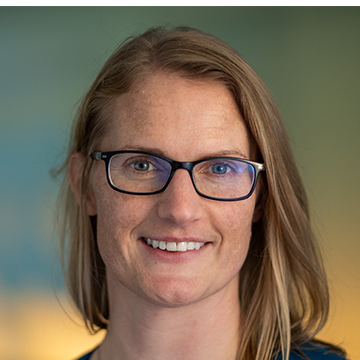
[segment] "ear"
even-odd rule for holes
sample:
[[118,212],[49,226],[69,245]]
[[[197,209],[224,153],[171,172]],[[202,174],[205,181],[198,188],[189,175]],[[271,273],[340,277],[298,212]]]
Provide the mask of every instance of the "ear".
[[261,198],[261,196],[257,201],[255,205],[254,211],[253,213],[252,222],[255,223],[259,221],[263,215],[263,208]]
[[263,186],[262,181],[258,181],[257,188],[256,186],[255,193],[256,201],[254,210],[253,215],[252,222],[255,223],[259,221],[262,217],[264,212],[263,199]]
[[[80,153],[78,152],[71,155],[69,165],[69,170],[68,174],[69,178],[70,186],[77,202],[80,206],[82,200],[81,197],[81,188],[83,172],[85,164],[85,157]],[[93,216],[97,215],[97,211],[96,200],[92,185],[89,181],[88,186],[88,190],[86,196],[86,208],[88,216]]]

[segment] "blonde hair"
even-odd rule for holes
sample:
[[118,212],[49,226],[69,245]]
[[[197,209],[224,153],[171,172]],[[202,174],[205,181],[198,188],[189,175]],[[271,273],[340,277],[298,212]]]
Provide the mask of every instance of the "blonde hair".
[[257,160],[266,163],[266,173],[261,176],[261,201],[263,212],[261,220],[253,224],[251,244],[247,258],[240,272],[239,290],[241,322],[241,339],[238,352],[238,360],[267,360],[272,358],[276,352],[281,352],[284,359],[288,359],[290,349],[311,340],[327,321],[329,297],[327,283],[321,259],[310,224],[307,199],[295,163],[284,126],[272,97],[259,77],[235,50],[217,38],[194,29],[180,27],[168,30],[162,27],[149,30],[140,36],[134,37],[118,48],[105,64],[83,100],[76,117],[68,155],[63,170],[67,169],[71,154],[81,152],[87,160],[83,168],[80,205],[76,201],[65,175],[62,190],[59,198],[63,205],[63,220],[62,245],[67,271],[67,284],[72,297],[90,331],[94,332],[107,326],[109,314],[106,278],[106,269],[98,250],[96,238],[96,217],[90,217],[86,214],[85,203],[88,176],[91,169],[92,161],[89,156],[95,149],[103,134],[112,99],[129,91],[136,82],[158,71],[175,74],[188,79],[211,79],[220,82],[231,91],[258,148]]

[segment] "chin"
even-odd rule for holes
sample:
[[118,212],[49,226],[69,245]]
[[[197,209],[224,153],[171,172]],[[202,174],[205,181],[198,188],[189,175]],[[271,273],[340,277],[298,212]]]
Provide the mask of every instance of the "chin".
[[202,300],[211,295],[206,293],[208,292],[200,286],[190,282],[190,284],[188,280],[181,280],[177,279],[176,281],[171,280],[159,281],[157,282],[156,287],[150,290],[150,288],[144,295],[146,296],[146,300],[156,305],[171,308],[176,308],[192,304]]

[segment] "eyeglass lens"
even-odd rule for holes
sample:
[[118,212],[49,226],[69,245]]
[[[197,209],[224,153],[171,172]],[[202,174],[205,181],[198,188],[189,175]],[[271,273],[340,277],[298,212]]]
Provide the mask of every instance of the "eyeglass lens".
[[[215,159],[204,160],[195,165],[192,172],[193,181],[198,191],[204,195],[216,198],[230,199],[247,196],[252,189],[255,178],[255,170],[252,165],[242,161],[219,157]],[[129,153],[120,153],[111,157],[109,164],[109,178],[113,186],[121,190],[136,193],[151,193],[161,190],[167,182],[170,176],[172,167],[170,163],[162,158],[146,154],[127,152]]]

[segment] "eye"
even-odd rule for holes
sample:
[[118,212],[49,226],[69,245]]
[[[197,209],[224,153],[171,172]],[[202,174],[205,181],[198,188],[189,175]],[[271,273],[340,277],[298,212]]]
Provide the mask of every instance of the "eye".
[[215,164],[211,166],[211,169],[212,173],[217,174],[225,174],[231,171],[231,169],[228,165],[224,164]]
[[155,168],[150,162],[143,160],[139,161],[137,161],[130,164],[130,168],[131,167],[138,171],[145,171],[154,170]]

